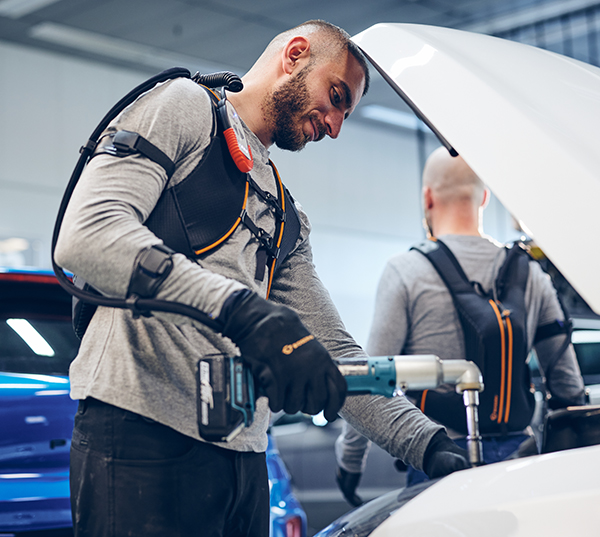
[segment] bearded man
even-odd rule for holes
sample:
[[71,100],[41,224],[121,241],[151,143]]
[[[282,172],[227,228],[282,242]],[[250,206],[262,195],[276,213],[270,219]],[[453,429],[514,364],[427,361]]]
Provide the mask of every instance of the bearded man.
[[[369,87],[369,72],[364,58],[345,31],[324,21],[309,21],[274,38],[243,80],[243,90],[225,95],[241,120],[237,126],[247,167],[236,173],[216,125],[219,107],[211,93],[190,79],[176,79],[153,88],[129,107],[107,128],[107,139],[122,131],[134,132],[161,151],[172,168],[138,153],[123,155],[113,149],[99,151],[86,167],[67,209],[55,253],[56,262],[83,278],[104,295],[135,300],[136,295],[177,302],[196,308],[213,320],[212,329],[187,317],[157,313],[147,318],[127,310],[99,307],[92,318],[70,371],[72,398],[80,400],[71,447],[71,493],[75,536],[98,536],[267,536],[269,532],[269,491],[265,458],[270,410],[315,414],[323,410],[327,419],[334,420],[339,412],[366,435],[398,457],[437,476],[469,466],[462,454],[449,451],[446,433],[404,400],[361,396],[345,399],[346,384],[331,358],[365,354],[346,331],[313,266],[307,217],[286,193],[267,152],[271,145],[297,152],[309,142],[338,137],[342,125]],[[241,351],[264,395],[257,400],[253,424],[228,442],[205,442],[199,433],[197,364],[210,355],[233,355]],[[207,202],[232,176],[234,192],[238,173],[243,173],[243,211],[225,234],[204,249],[188,247],[201,221],[209,225],[222,218],[224,199],[212,206]],[[295,220],[297,233],[281,257],[270,239],[285,236]],[[195,184],[211,184],[210,188],[198,189]]]

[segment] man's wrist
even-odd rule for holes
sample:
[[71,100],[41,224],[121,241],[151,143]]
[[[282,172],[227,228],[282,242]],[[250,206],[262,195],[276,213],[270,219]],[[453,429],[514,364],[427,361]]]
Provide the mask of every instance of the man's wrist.
[[448,445],[447,442],[452,442],[448,436],[444,429],[440,429],[432,436],[428,444],[424,454],[423,461],[423,469],[427,474],[427,467],[431,459],[432,455],[441,449],[443,449],[444,445]]
[[243,289],[239,289],[230,294],[225,300],[221,308],[220,314],[217,318],[217,320],[224,324],[229,317],[232,312],[236,309],[238,305],[252,293],[249,289],[245,288]]

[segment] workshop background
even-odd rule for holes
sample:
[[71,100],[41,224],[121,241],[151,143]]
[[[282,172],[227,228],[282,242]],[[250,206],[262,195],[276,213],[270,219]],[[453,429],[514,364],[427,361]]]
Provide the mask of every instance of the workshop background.
[[[431,24],[490,34],[539,46],[598,65],[600,2],[581,0],[308,0],[301,3],[275,0],[0,0],[0,265],[50,267],[50,246],[52,230],[62,194],[78,156],[78,151],[109,108],[135,85],[165,68],[177,65],[204,72],[228,69],[243,76],[274,35],[308,19],[323,18],[355,34],[380,21]],[[420,204],[420,174],[425,157],[439,144],[431,132],[412,115],[411,111],[374,71],[372,88],[345,125],[338,140],[327,139],[294,155],[274,148],[271,153],[286,185],[307,211],[313,224],[312,240],[317,268],[346,324],[359,343],[366,344],[377,282],[387,259],[424,237]],[[485,213],[484,230],[503,242],[518,237],[510,216],[495,197]]]

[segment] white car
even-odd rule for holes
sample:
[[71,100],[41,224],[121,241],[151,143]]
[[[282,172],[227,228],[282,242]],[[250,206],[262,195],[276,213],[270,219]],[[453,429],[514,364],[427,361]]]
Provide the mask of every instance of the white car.
[[[600,136],[600,69],[541,49],[480,34],[428,26],[386,23],[376,25],[353,37],[379,72],[450,151],[460,154],[513,215],[592,310],[592,315],[600,314],[600,152],[596,146]],[[430,537],[600,536],[600,446],[594,445],[600,443],[600,406],[586,406],[556,412],[546,427],[542,454],[461,471],[437,480],[389,493],[341,517],[317,536]]]
[[319,533],[315,537],[519,537],[523,536],[566,537],[596,537],[600,530],[600,514],[598,507],[600,496],[600,446],[592,446],[508,461],[454,473],[442,479],[427,482],[386,494],[343,516]]

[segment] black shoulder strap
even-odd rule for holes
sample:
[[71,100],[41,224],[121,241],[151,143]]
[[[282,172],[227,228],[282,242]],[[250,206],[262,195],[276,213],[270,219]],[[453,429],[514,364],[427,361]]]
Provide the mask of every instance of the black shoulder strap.
[[529,271],[529,263],[530,257],[519,241],[513,243],[511,247],[506,247],[507,253],[504,261],[498,272],[495,284],[498,297],[501,301],[507,288],[508,281],[512,285],[517,285],[524,292],[527,282]]
[[294,248],[298,238],[299,238],[301,227],[300,220],[294,199],[287,188],[283,186],[284,191],[285,209],[285,227],[284,225],[283,235],[280,246],[280,252],[274,269],[277,270],[281,264]]
[[470,293],[474,292],[473,286],[468,279],[457,259],[445,243],[438,239],[425,241],[412,247],[411,250],[417,250],[427,257],[434,267],[448,288],[452,295],[460,293]]

